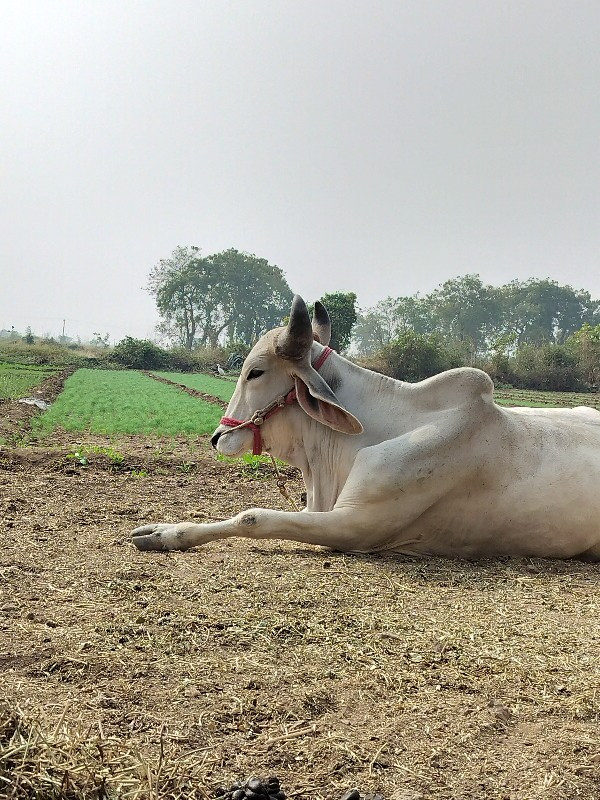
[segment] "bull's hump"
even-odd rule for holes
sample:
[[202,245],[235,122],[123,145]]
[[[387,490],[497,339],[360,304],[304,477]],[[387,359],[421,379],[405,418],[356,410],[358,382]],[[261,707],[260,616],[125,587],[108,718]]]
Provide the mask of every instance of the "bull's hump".
[[482,402],[491,403],[493,399],[493,382],[485,372],[474,368],[459,368],[444,372],[420,382],[412,385],[413,396],[422,406],[432,410],[441,410],[471,403],[478,400]]

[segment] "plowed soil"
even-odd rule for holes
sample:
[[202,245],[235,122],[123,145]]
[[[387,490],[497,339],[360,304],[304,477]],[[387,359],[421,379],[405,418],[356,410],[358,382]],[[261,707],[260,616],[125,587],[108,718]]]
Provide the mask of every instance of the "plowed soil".
[[[131,543],[128,531],[143,522],[220,519],[255,505],[285,508],[269,472],[217,461],[207,441],[89,438],[58,433],[49,440],[0,450],[0,694],[6,713],[36,721],[50,742],[59,728],[116,743],[114,759],[125,761],[135,752],[139,798],[209,797],[213,788],[250,775],[278,775],[289,797],[338,799],[352,785],[365,793],[379,791],[389,800],[559,800],[600,797],[600,565],[516,559],[477,562],[346,556],[299,544],[231,539],[185,553],[138,553]],[[122,453],[122,462],[93,451],[84,465],[71,456],[87,444]],[[296,498],[303,488],[292,470],[288,473]],[[71,796],[102,796],[79,788]],[[0,797],[11,794],[0,781]],[[40,761],[38,784],[45,787]]]
[[[20,403],[16,400],[8,400],[0,397],[0,442],[12,443],[20,439],[28,432],[31,419],[41,413],[36,407]],[[30,395],[51,403],[61,392],[66,378],[71,374],[73,370],[66,371],[53,375],[44,381]]]

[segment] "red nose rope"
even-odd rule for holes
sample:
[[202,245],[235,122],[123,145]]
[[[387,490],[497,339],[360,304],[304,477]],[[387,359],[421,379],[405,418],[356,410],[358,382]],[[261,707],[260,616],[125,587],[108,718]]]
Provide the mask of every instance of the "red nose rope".
[[[293,404],[297,399],[295,387],[288,392],[288,393],[277,398],[264,408],[254,412],[252,416],[249,420],[243,421],[228,417],[222,417],[219,423],[233,429],[224,433],[229,433],[236,429],[246,427],[251,429],[253,433],[253,455],[260,455],[263,450],[263,446],[260,428],[264,421],[282,409],[287,405]],[[318,371],[333,351],[332,349],[326,346],[320,355],[312,365],[314,369]]]

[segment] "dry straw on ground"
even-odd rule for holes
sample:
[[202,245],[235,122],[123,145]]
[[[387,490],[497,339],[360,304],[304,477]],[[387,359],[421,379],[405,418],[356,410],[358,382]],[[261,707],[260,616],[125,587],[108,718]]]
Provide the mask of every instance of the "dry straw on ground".
[[129,529],[145,521],[226,516],[253,505],[284,506],[276,488],[263,474],[215,461],[207,446],[129,439],[109,443],[124,453],[124,472],[115,472],[98,454],[84,467],[64,455],[78,445],[59,434],[55,451],[0,452],[0,698],[0,797],[58,797],[206,798],[214,787],[253,775],[278,774],[289,797],[337,800],[349,787],[383,794],[387,800],[570,800],[600,796],[600,676],[599,565],[516,559],[478,562],[346,556],[291,543],[228,540],[185,554],[138,553],[129,542]]
[[76,726],[66,726],[61,720],[51,729],[45,730],[39,719],[31,718],[20,709],[5,705],[0,707],[0,794],[18,800],[28,800],[35,797],[63,797],[67,798],[116,796],[134,798],[147,796],[146,788],[150,787],[145,774],[145,766],[140,759],[122,749],[120,741],[114,737],[105,738],[100,727],[95,735],[89,731],[85,733]]

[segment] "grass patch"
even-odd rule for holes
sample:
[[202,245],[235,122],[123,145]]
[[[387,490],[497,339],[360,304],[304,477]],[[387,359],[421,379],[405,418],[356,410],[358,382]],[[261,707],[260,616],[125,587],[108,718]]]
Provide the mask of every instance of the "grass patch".
[[174,382],[179,383],[202,392],[221,399],[226,402],[229,402],[235,389],[235,383],[230,379],[225,379],[197,373],[193,374],[186,373],[160,372],[154,371],[154,374]]
[[[499,405],[548,408],[553,407],[572,407],[584,405],[600,409],[600,393],[560,392],[519,389],[496,389],[494,394],[495,400]],[[221,378],[203,374],[160,372],[155,372],[155,374],[168,379],[229,402],[235,388],[234,379],[227,377]]]
[[[274,474],[272,461],[270,455],[255,455],[247,452],[238,456],[230,457],[217,452],[216,461],[227,464],[234,463],[239,470],[246,476],[256,478],[273,478]],[[289,465],[278,459],[274,459],[279,468],[285,468]]]
[[2,362],[0,365],[0,398],[9,399],[15,399],[26,396],[34,388],[40,384],[43,380],[56,372],[54,368],[24,365],[11,364]]
[[509,407],[519,407],[542,408],[563,408],[568,407],[561,403],[545,402],[529,400],[494,397],[495,401],[498,405]]
[[101,357],[106,354],[104,348],[63,346],[57,343],[43,342],[36,341],[32,344],[28,344],[22,341],[12,341],[2,340],[0,344],[0,360],[16,365],[25,364],[32,366],[39,365],[46,367],[54,366],[62,370],[66,367],[85,366],[97,366]]
[[99,434],[150,434],[167,436],[180,435],[199,435],[211,432],[218,424],[223,410],[219,407],[152,380],[138,372],[99,370],[82,368],[67,380],[63,392],[49,410],[33,421],[32,427],[37,434],[43,436],[58,428],[69,431]]
[[83,467],[89,465],[89,457],[92,453],[104,456],[108,461],[112,469],[116,471],[120,470],[124,465],[124,455],[118,450],[111,446],[106,447],[95,445],[88,446],[84,445],[79,445],[66,457]]

